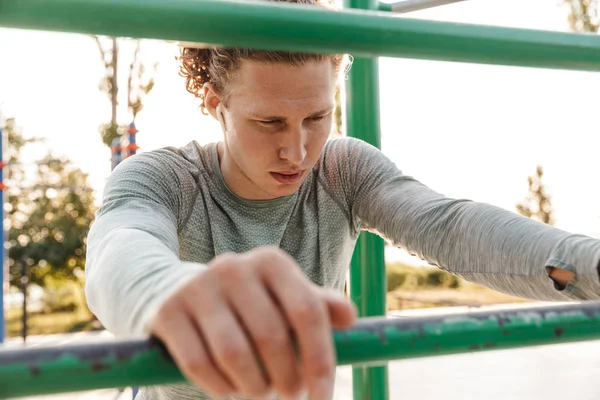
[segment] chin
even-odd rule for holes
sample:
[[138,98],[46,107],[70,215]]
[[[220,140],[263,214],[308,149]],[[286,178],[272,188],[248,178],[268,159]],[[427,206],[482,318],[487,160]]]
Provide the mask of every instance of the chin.
[[291,195],[298,191],[298,190],[301,185],[294,185],[294,187],[276,188],[270,191],[275,197],[282,197]]
[[276,184],[271,186],[268,191],[275,197],[282,197],[291,195],[298,191],[305,179],[301,179],[300,181],[293,184],[287,185]]

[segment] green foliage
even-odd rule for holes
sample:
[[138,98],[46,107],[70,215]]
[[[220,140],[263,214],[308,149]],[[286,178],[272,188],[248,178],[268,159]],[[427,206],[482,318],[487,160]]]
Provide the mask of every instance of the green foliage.
[[456,276],[437,268],[413,267],[401,264],[388,264],[386,269],[387,285],[388,291],[401,290],[414,290],[428,288],[459,288],[461,279]]
[[23,138],[14,121],[7,126],[8,140],[8,151],[11,156],[13,165],[8,169],[8,200],[6,206],[8,225],[8,256],[10,284],[19,286],[20,282],[22,260],[26,262],[30,275],[30,281],[43,287],[48,283],[47,277],[78,281],[83,274],[85,262],[85,240],[95,212],[93,201],[92,190],[87,181],[87,175],[73,166],[69,160],[48,154],[36,163],[28,175],[20,163],[20,152],[26,144],[32,142]]
[[88,319],[91,315],[84,298],[84,288],[82,280],[78,281],[69,279],[57,278],[49,274],[44,277],[44,295],[42,299],[47,312],[77,312]]
[[115,123],[110,123],[106,124],[102,124],[99,128],[101,135],[102,140],[104,144],[110,147],[112,144],[113,140],[121,136],[124,131],[124,127],[119,125]]
[[535,175],[528,177],[529,192],[525,199],[516,205],[516,208],[519,214],[529,218],[535,219],[546,224],[553,225],[554,221],[553,209],[550,195],[548,194],[542,181],[543,175],[543,167],[537,166]]
[[[95,319],[72,312],[58,312],[50,314],[28,314],[28,335],[45,335],[69,332],[97,330],[102,328],[100,324]],[[6,332],[8,337],[17,337],[21,335],[22,331],[22,313],[21,309],[8,309],[6,316]]]
[[127,78],[128,101],[127,108],[133,121],[143,108],[143,102],[146,96],[151,92],[155,85],[154,76],[158,67],[158,63],[152,64],[152,70],[148,72],[146,65],[140,61],[141,41],[136,39],[130,39],[102,38],[98,36],[92,36],[99,50],[105,73],[100,82],[99,89],[107,95],[111,103],[111,122],[100,125],[99,129],[103,143],[110,147],[114,139],[120,137],[129,126],[117,124],[119,81],[118,77],[120,53],[119,43],[129,43],[135,46],[129,64]]

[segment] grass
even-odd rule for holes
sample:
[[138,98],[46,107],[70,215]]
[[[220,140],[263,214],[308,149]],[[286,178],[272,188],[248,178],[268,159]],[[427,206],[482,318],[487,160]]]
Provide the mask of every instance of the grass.
[[521,298],[515,297],[467,282],[455,289],[439,288],[427,288],[408,290],[403,290],[399,289],[389,292],[387,296],[388,310],[394,310],[438,307],[463,306],[478,306],[498,304],[521,303],[529,301]]
[[[528,301],[514,297],[465,281],[455,276],[436,268],[419,268],[398,264],[387,264],[387,279],[388,293],[387,298],[388,310],[454,306],[471,306],[523,302]],[[28,315],[28,335],[42,335],[97,330],[102,328],[99,322],[86,310],[81,312],[70,311],[47,313],[32,313]],[[17,308],[7,310],[7,336],[12,337],[22,336],[22,310]]]
[[387,268],[388,302],[388,310],[453,306],[472,306],[526,302],[527,300],[511,296],[464,280],[437,268],[419,268],[398,264],[389,264]]
[[[37,313],[28,314],[27,326],[28,324],[27,335],[37,335],[52,334],[95,330],[100,328],[98,323],[88,313],[66,312],[56,312],[48,314]],[[20,337],[22,334],[22,309],[8,309],[6,313],[6,328],[8,337]]]

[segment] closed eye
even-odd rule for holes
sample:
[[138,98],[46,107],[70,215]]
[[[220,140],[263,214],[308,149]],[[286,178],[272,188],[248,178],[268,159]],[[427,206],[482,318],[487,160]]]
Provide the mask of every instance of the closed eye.
[[320,121],[326,118],[332,114],[334,110],[332,109],[327,112],[320,114],[316,114],[310,117],[309,116],[309,120],[316,122]]
[[276,124],[282,122],[279,120],[259,120],[258,123],[259,123],[266,126],[272,126]]

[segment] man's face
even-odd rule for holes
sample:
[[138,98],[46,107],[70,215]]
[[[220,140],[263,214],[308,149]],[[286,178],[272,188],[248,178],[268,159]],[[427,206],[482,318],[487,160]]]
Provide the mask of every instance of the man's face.
[[[228,93],[227,108],[221,103],[219,109],[223,118],[225,140],[219,151],[222,173],[228,185],[238,196],[249,199],[271,199],[292,194],[299,188],[319,158],[332,128],[335,84],[336,75],[329,61],[310,62],[301,68],[281,63],[244,61],[227,88]],[[216,109],[208,110],[216,114]]]

